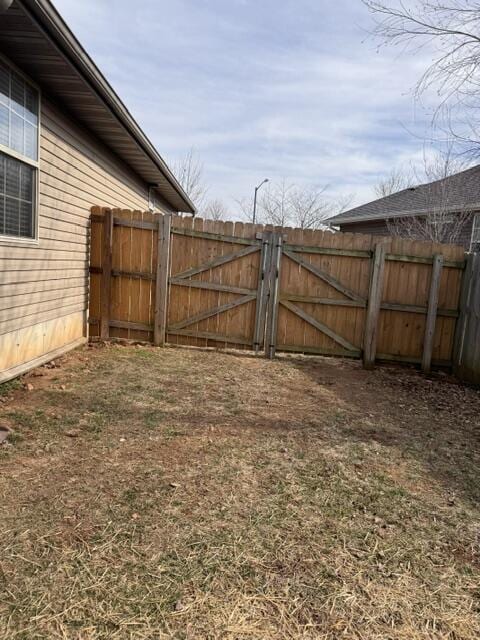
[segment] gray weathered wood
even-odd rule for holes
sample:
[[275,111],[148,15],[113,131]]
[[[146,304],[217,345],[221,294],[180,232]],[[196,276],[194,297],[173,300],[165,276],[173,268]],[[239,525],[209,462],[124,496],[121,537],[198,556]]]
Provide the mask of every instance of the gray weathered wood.
[[[397,254],[386,254],[385,259],[388,261],[406,262],[410,263],[425,264],[433,264],[433,258],[429,257],[413,256]],[[454,261],[444,260],[444,266],[451,268],[464,269],[465,265],[465,261]]]
[[110,320],[110,327],[124,329],[128,329],[138,331],[153,332],[154,328],[153,326],[143,323],[141,323],[126,321]]
[[170,254],[171,236],[171,215],[164,215],[159,217],[158,224],[157,257],[154,317],[154,345],[159,346],[164,345],[166,340],[167,312],[169,280]]
[[376,355],[378,326],[383,288],[383,283],[385,264],[385,258],[386,250],[384,244],[379,243],[375,246],[372,264],[369,293],[365,325],[364,338],[363,360],[365,369],[373,369]]
[[153,231],[157,230],[157,223],[153,222],[144,221],[138,220],[127,220],[114,217],[114,226],[133,228],[147,230],[153,230]]
[[227,336],[204,331],[197,331],[185,329],[178,330],[167,331],[167,335],[180,336],[184,336],[200,338],[220,342],[250,346],[251,346],[251,340],[237,336]]
[[230,302],[217,307],[206,310],[168,327],[167,333],[171,333],[173,332],[209,318],[249,302],[255,299],[257,295],[253,294],[251,295],[247,295]]
[[[376,361],[389,362],[393,362],[418,365],[421,365],[422,358],[418,358],[411,356],[403,356],[394,354],[390,354],[376,353]],[[432,359],[432,365],[436,367],[451,368],[452,362],[448,360],[436,359]]]
[[111,210],[106,210],[104,215],[103,222],[102,262],[101,287],[101,307],[100,330],[100,337],[108,340],[109,336],[111,301],[111,281],[112,259],[113,227],[113,214]]
[[[428,311],[427,307],[416,305],[411,305],[394,303],[390,303],[382,302],[381,306],[381,310],[401,311],[403,312],[421,314],[425,315]],[[437,316],[456,318],[458,317],[458,311],[454,309],[447,309],[437,308]]]
[[241,237],[219,234],[191,229],[177,228],[173,228],[171,233],[185,236],[203,239],[214,240],[221,242],[229,243],[233,244],[254,245],[260,246],[260,242],[255,238],[250,239]]
[[307,262],[290,251],[284,251],[283,254],[325,282],[350,299],[361,302],[365,302],[364,298],[344,285],[335,278],[318,267]]
[[360,358],[361,352],[358,348],[355,351],[338,349],[332,349],[319,347],[292,345],[277,345],[277,351],[284,352],[290,352],[317,355],[330,356],[354,358]]
[[194,288],[205,290],[224,292],[242,295],[254,295],[256,290],[252,289],[239,287],[210,282],[205,282],[174,277],[170,277],[169,281],[171,285]]
[[239,251],[218,257],[207,262],[179,273],[171,275],[173,278],[180,279],[185,279],[217,267],[227,264],[227,263],[259,251],[261,247],[259,244],[255,246],[249,246]]
[[329,255],[345,257],[371,258],[373,252],[366,250],[354,250],[330,248],[326,247],[307,246],[284,243],[284,251],[288,251],[298,253]]
[[[151,230],[156,230],[157,226],[155,223],[146,221],[134,220],[127,220],[117,217],[113,217],[113,225],[117,226],[133,228]],[[96,214],[91,214],[90,219],[92,223],[100,222],[104,222],[104,216]]]
[[265,339],[266,308],[268,295],[268,280],[270,256],[272,241],[272,234],[269,232],[264,232],[262,239],[262,245],[258,278],[256,309],[254,332],[253,346],[256,353],[258,353],[264,343]]
[[267,309],[265,347],[265,354],[267,358],[272,359],[275,357],[277,338],[278,310],[279,306],[279,296],[280,276],[282,252],[283,235],[275,231],[272,235],[272,248],[270,253],[269,284],[269,289]]
[[[139,323],[127,321],[113,320],[112,318],[109,323],[109,326],[114,328],[127,329],[139,331],[153,332],[154,326],[143,323]],[[100,324],[100,319],[93,317],[89,317],[89,325],[96,326]]]
[[480,254],[473,254],[469,259],[462,288],[460,316],[455,337],[454,370],[457,376],[464,380],[480,386]]
[[112,270],[111,274],[113,278],[114,277],[126,277],[135,279],[150,280],[155,280],[155,275],[151,273],[147,272],[137,272],[121,270]]
[[[347,340],[335,332],[326,325],[307,313],[301,308],[286,300],[281,300],[280,302],[283,306],[326,335],[347,350],[353,352],[359,352],[358,348]],[[299,347],[300,351],[301,347]]]
[[471,293],[476,259],[477,254],[470,254],[467,259],[466,267],[462,279],[462,284],[459,305],[459,316],[456,324],[453,354],[454,372],[461,366],[464,352],[464,342],[468,316],[468,305]]
[[327,298],[289,294],[287,293],[281,295],[281,300],[284,300],[294,302],[299,302],[329,306],[341,306],[357,308],[366,308],[366,301],[361,302],[359,301],[349,299]]
[[427,373],[430,372],[432,359],[434,337],[436,324],[440,284],[444,259],[443,255],[438,254],[434,256],[431,276],[426,323],[422,359],[422,370]]
[[[282,294],[281,299],[284,300],[329,306],[342,306],[356,308],[366,308],[366,302],[359,302],[348,299],[326,298],[289,294]],[[382,302],[381,306],[381,310],[399,311],[403,312],[427,315],[427,308],[419,305],[412,305]],[[437,312],[437,316],[458,318],[458,311],[454,309],[446,309],[438,308]]]

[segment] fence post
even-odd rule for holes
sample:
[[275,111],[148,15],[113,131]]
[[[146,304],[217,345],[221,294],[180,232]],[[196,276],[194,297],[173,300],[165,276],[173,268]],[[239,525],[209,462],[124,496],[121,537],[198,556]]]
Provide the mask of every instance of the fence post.
[[426,373],[430,373],[433,348],[433,343],[436,325],[440,284],[444,259],[443,255],[437,254],[433,257],[433,261],[427,311],[422,360],[422,371]]
[[111,299],[111,282],[112,260],[113,232],[113,213],[111,209],[104,209],[102,253],[101,297],[100,337],[105,340],[110,337],[110,321]]
[[464,351],[465,337],[468,319],[468,311],[476,263],[478,254],[469,254],[467,258],[465,269],[462,279],[462,284],[459,305],[459,314],[456,325],[455,332],[453,354],[453,368],[455,374],[460,371],[463,359]]
[[266,337],[265,354],[267,358],[273,359],[276,353],[277,335],[277,328],[279,304],[279,295],[280,277],[283,237],[281,233],[275,232],[272,235],[272,244],[270,270],[269,293],[267,316],[267,324]]
[[257,290],[256,310],[255,321],[253,346],[256,354],[258,353],[262,345],[265,347],[265,331],[266,309],[268,290],[268,283],[271,243],[271,232],[265,232],[261,234],[262,244],[259,269],[259,278]]
[[157,254],[155,298],[154,321],[154,342],[155,346],[164,346],[166,339],[167,317],[170,253],[171,227],[171,215],[159,215],[158,226]]
[[366,316],[364,336],[364,346],[363,361],[365,369],[373,369],[375,363],[379,315],[380,311],[384,277],[386,249],[384,244],[380,243],[375,245],[371,274],[369,293]]

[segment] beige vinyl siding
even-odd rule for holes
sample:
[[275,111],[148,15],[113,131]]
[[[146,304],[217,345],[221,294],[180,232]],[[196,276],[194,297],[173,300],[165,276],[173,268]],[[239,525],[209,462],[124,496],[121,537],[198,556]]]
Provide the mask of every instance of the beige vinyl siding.
[[[76,344],[85,332],[88,297],[88,235],[90,208],[94,205],[144,210],[148,208],[148,186],[124,163],[84,129],[76,124],[43,96],[41,112],[38,229],[38,243],[28,244],[16,241],[0,243],[0,380],[8,378],[8,371],[17,371],[19,366],[26,362],[36,360],[65,344]],[[57,334],[55,339],[50,335],[53,330]],[[64,338],[58,335],[63,330]]]

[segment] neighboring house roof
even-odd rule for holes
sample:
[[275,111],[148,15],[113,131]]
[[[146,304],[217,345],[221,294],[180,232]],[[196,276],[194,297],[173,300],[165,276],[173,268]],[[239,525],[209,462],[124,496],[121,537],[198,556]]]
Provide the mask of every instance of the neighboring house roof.
[[417,215],[424,215],[438,211],[454,213],[480,210],[480,164],[471,168],[440,180],[406,189],[344,212],[329,219],[328,224],[335,225],[374,220],[380,220]]
[[80,44],[49,0],[15,0],[9,10],[0,17],[0,41],[7,56],[12,57],[23,70],[43,86],[47,94],[66,107],[72,116],[87,127],[133,169],[146,182],[155,187],[162,197],[177,211],[195,213],[195,207],[166,164],[105,78]]

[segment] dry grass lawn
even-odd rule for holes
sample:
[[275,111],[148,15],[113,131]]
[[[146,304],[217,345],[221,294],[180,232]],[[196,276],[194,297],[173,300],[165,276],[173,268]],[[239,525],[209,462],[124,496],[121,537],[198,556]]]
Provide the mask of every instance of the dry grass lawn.
[[239,354],[168,348],[110,346],[85,348],[66,357],[53,368],[42,368],[21,382],[0,386],[0,422],[14,430],[0,450],[0,637],[11,639],[242,639],[476,640],[480,637],[479,476],[480,393],[442,377],[425,378],[413,371],[388,367],[365,373],[357,363],[323,358],[280,358],[273,362]]

